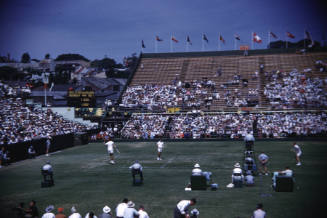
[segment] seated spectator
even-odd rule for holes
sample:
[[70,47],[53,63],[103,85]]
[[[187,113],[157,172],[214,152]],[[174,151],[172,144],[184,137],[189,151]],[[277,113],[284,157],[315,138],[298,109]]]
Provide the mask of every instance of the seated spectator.
[[236,163],[234,166],[233,172],[232,175],[232,182],[234,185],[235,187],[236,183],[241,184],[243,184],[244,178],[244,177],[241,167],[239,163]]
[[56,218],[67,218],[65,214],[62,212],[64,212],[64,208],[60,207],[57,209],[58,212],[55,217]]
[[254,178],[251,172],[252,171],[247,171],[247,175],[245,177],[244,182],[245,180],[245,185],[248,186],[253,186],[254,184]]
[[14,213],[15,213],[17,218],[21,218],[25,217],[24,203],[22,201],[17,207],[13,208]]
[[192,176],[202,176],[202,169],[201,171],[200,166],[197,162],[194,166],[194,169],[192,171]]
[[266,213],[263,209],[263,206],[260,202],[257,206],[256,210],[253,212],[253,216],[250,218],[264,218],[266,217]]
[[117,205],[116,210],[116,218],[123,218],[125,209],[127,208],[128,199],[126,198],[124,198],[122,202]]
[[34,145],[30,145],[30,147],[28,149],[28,157],[33,159],[34,157],[35,159],[36,153],[36,152],[33,146]]
[[74,205],[71,209],[71,213],[73,213],[68,217],[71,218],[82,218],[82,217],[77,211]]
[[95,216],[95,214],[91,211],[92,212],[88,212],[85,216],[85,218],[97,218],[97,216]]
[[131,201],[130,200],[127,204],[127,207],[124,212],[124,218],[132,218],[137,217],[139,216],[139,212],[134,208],[135,204]]
[[52,212],[54,208],[54,206],[53,205],[49,205],[45,210],[45,212],[47,213],[43,214],[42,218],[55,218],[55,216]]
[[293,176],[293,172],[289,167],[285,167],[285,169],[281,171],[274,172],[273,175],[272,179],[273,183],[273,188],[277,187],[276,186],[276,177],[282,175],[287,177],[291,177]]
[[29,208],[25,210],[26,215],[25,216],[25,217],[30,218],[38,218],[39,216],[38,207],[37,209],[36,203],[33,199],[31,202],[30,200],[29,207]]
[[110,207],[106,206],[103,208],[103,213],[98,217],[100,218],[112,218],[111,209]]

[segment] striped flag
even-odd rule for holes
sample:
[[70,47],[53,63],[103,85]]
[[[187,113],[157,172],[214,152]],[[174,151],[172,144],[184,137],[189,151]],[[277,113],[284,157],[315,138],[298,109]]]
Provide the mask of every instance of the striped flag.
[[311,42],[312,43],[308,46],[311,47],[314,45],[314,41],[312,39],[311,34],[307,31],[305,31],[306,39],[310,40]]
[[295,37],[292,33],[288,32],[286,32],[287,37],[294,39]]
[[277,35],[272,32],[270,32],[270,34],[273,38],[277,39],[278,38]]
[[160,42],[164,40],[158,37],[160,36],[156,36],[156,41]]
[[219,37],[219,40],[223,42],[225,45],[225,41],[223,37],[222,36],[221,34]]
[[234,36],[236,40],[240,40],[240,36],[238,34],[234,34]]
[[176,43],[178,43],[178,40],[173,36],[172,35],[171,40],[174,41]]
[[187,44],[188,42],[191,46],[192,44],[192,43],[189,36],[187,36]]
[[142,41],[142,48],[146,48],[143,40]]
[[204,33],[203,36],[203,40],[207,42],[208,43],[209,42],[208,39]]
[[253,41],[257,43],[261,43],[262,41],[260,37],[255,33],[253,33]]

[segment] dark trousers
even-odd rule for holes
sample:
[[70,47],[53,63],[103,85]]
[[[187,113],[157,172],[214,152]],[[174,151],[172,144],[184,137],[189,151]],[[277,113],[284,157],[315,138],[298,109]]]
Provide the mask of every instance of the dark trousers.
[[185,218],[185,214],[181,214],[179,209],[176,207],[174,210],[174,218]]
[[141,182],[143,182],[143,174],[141,170],[139,169],[132,169],[132,171],[133,183],[135,183],[135,176],[139,174],[140,176]]

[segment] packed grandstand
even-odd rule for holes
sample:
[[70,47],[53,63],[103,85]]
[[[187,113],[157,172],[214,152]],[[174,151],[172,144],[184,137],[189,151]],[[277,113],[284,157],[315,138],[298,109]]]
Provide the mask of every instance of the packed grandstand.
[[[124,119],[108,124],[106,122],[100,123],[98,131],[101,136],[108,135],[126,139],[141,139],[166,138],[174,139],[189,138],[195,139],[204,138],[237,139],[243,138],[249,132],[253,132],[257,138],[282,138],[292,136],[321,136],[326,134],[327,128],[327,96],[326,92],[327,78],[326,66],[327,60],[326,52],[295,53],[290,50],[281,51],[271,50],[257,50],[245,56],[240,51],[228,52],[163,53],[159,54],[141,54],[136,70],[131,76],[118,104],[103,107],[108,113],[104,113],[103,121],[110,118],[112,110],[128,111],[132,115]],[[0,144],[12,144],[49,136],[87,131],[92,127],[65,119],[50,109],[44,109],[31,105],[27,105],[21,94],[31,91],[23,87],[12,87],[4,82],[0,84],[1,92],[1,131]]]

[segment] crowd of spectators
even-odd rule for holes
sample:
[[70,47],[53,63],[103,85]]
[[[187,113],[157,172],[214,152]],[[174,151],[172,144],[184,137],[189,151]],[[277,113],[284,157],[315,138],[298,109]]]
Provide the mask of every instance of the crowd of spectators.
[[184,115],[174,116],[171,123],[171,127],[170,138],[191,138],[196,139],[200,138],[217,137],[228,137],[233,139],[238,138],[244,137],[248,131],[252,132],[253,115],[243,114],[226,114],[210,115],[192,114]]
[[[24,202],[19,203],[17,207],[13,208],[14,217],[20,218],[24,217],[39,218],[37,217],[48,218],[80,218],[84,217],[80,212],[77,207],[73,206],[70,208],[70,212],[65,212],[64,207],[59,207],[55,212],[55,207],[52,205],[48,205],[45,209],[43,213],[39,210],[37,206],[36,201],[33,200],[28,203],[30,204],[26,208]],[[104,206],[98,216],[96,216],[94,211],[88,211],[85,216],[85,218],[110,218],[114,217],[131,218],[137,217],[144,218],[149,218],[148,214],[145,210],[145,206],[141,205],[137,208],[139,209],[135,209],[135,203],[124,198],[122,202],[118,204],[116,208],[111,208],[107,205]]]
[[124,138],[135,139],[141,139],[139,138],[147,139],[151,139],[161,137],[163,137],[169,120],[169,116],[155,115],[149,115],[144,114],[140,115],[133,115],[130,120],[126,123],[121,132],[121,136]]
[[304,108],[327,108],[327,95],[326,91],[324,87],[327,83],[327,79],[323,80],[317,77],[312,78],[308,77],[306,73],[301,73],[295,69],[289,73],[277,71],[265,72],[265,76],[268,82],[264,89],[264,94],[268,99],[272,107],[276,109]]
[[192,113],[176,115],[140,115],[132,116],[122,130],[121,135],[123,138],[136,139],[149,139],[163,137],[172,138],[191,138],[195,139],[202,138],[229,138],[234,139],[243,138],[248,132],[253,133],[255,128],[260,138],[279,138],[291,136],[306,136],[325,135],[327,132],[327,114],[323,112],[315,113],[279,113],[263,114],[259,113],[247,114],[232,113],[218,114],[211,114]]
[[1,83],[0,85],[1,95],[0,102],[1,106],[0,111],[0,145],[14,144],[20,142],[29,141],[33,139],[44,138],[51,136],[67,134],[72,133],[83,132],[92,127],[90,127],[71,121],[65,119],[58,114],[53,112],[49,109],[45,110],[39,107],[32,105],[26,105],[22,98],[17,97],[16,93],[17,90],[5,84]]
[[191,109],[195,108],[198,109],[206,107],[210,107],[212,100],[220,96],[215,93],[215,83],[210,80],[203,80],[201,81],[195,81],[184,83],[180,82],[176,82],[171,85],[145,85],[129,86],[126,91],[123,95],[122,101],[122,105],[130,107],[143,106],[150,110],[163,111],[170,107],[181,107],[187,109]]
[[327,114],[323,112],[321,113],[284,113],[262,114],[257,114],[257,122],[258,134],[262,137],[279,138],[289,136],[301,136],[322,135],[327,133]]

